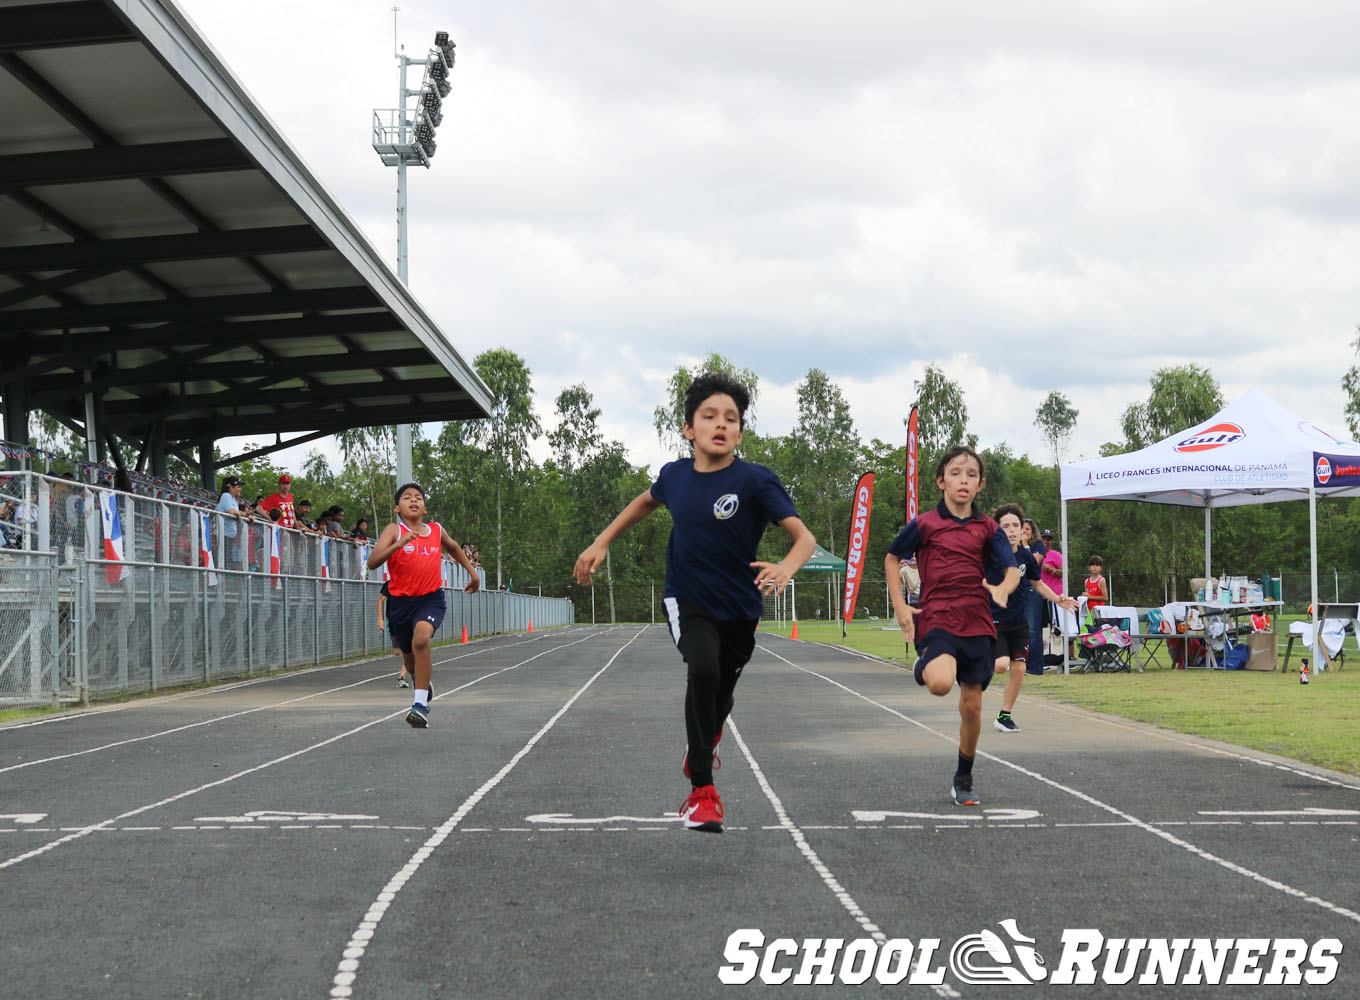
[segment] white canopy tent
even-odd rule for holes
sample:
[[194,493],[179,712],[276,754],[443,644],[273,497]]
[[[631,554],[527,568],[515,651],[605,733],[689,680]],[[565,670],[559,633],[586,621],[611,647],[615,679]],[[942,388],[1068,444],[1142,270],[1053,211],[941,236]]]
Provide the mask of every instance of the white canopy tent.
[[[1061,468],[1062,531],[1063,552],[1068,550],[1068,502],[1095,499],[1151,502],[1203,508],[1205,513],[1205,577],[1210,577],[1212,509],[1307,498],[1309,505],[1311,588],[1314,636],[1318,631],[1317,495],[1360,496],[1360,443],[1331,434],[1291,413],[1255,387],[1205,422],[1136,452],[1069,463]],[[1068,580],[1064,561],[1064,589]]]

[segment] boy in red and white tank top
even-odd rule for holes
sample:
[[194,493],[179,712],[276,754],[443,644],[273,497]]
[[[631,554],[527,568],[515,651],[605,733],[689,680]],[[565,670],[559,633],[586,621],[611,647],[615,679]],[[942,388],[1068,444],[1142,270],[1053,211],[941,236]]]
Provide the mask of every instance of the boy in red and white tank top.
[[432,666],[430,640],[444,619],[445,607],[442,585],[441,553],[448,552],[469,572],[469,583],[463,588],[466,593],[474,593],[481,585],[475,569],[459,544],[436,523],[424,524],[426,510],[423,489],[415,483],[409,483],[400,487],[395,493],[397,521],[385,527],[367,561],[369,570],[388,563],[388,598],[385,610],[394,645],[402,651],[404,664],[414,677],[414,703],[405,720],[414,728],[428,727]]
[[1109,591],[1103,574],[1103,559],[1097,555],[1092,555],[1088,561],[1088,571],[1089,575],[1085,583],[1085,593],[1087,597],[1087,608],[1093,608],[1103,606],[1109,603]]

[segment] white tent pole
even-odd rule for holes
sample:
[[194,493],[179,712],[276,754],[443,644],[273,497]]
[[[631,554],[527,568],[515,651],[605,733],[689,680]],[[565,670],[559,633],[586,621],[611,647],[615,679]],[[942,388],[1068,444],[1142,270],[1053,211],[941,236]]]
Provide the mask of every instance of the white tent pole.
[[1320,648],[1321,625],[1318,616],[1319,588],[1317,548],[1317,521],[1316,490],[1315,485],[1310,485],[1308,493],[1309,507],[1311,585],[1311,605],[1314,664],[1315,670],[1317,660],[1323,658],[1318,655]]
[[1211,576],[1210,570],[1211,560],[1211,498],[1207,490],[1205,496],[1205,523],[1204,528],[1205,570],[1204,574],[1205,580],[1205,598],[1208,599],[1209,580]]
[[[1068,539],[1068,510],[1066,498],[1062,498],[1061,506],[1062,568],[1062,595],[1072,596],[1069,589],[1068,576],[1068,571],[1071,555],[1071,550]],[[1064,631],[1060,629],[1063,660],[1063,671],[1064,675],[1070,674],[1069,648],[1067,638]],[[1061,615],[1057,618],[1060,622],[1064,620]]]

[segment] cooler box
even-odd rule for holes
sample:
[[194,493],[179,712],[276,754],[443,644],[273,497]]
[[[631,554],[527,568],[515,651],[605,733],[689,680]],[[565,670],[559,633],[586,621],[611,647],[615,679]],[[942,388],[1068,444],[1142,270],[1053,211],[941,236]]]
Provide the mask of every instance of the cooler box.
[[1276,669],[1278,662],[1278,651],[1276,633],[1272,632],[1257,632],[1243,637],[1241,643],[1247,646],[1250,652],[1245,668],[1251,670],[1271,671]]

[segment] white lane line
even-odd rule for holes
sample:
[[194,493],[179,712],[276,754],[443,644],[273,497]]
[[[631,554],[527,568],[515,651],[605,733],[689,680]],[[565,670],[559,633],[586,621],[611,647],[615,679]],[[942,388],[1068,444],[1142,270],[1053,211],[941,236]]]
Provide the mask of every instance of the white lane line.
[[1317,782],[1360,792],[1360,785],[1336,779],[1277,761],[1269,760],[1246,753],[1185,738],[1181,735],[1155,729],[1148,725],[1136,726],[1089,711],[1078,712],[1066,706],[1044,701],[1043,707],[1056,713],[1095,722],[1113,728],[1121,729],[1210,753],[1307,778]]
[[[120,814],[48,843],[43,846],[0,862],[0,871],[8,868],[100,830],[107,830],[115,823],[186,798],[212,788],[218,787],[293,759],[364,731],[370,728],[406,714],[409,709],[403,708],[354,728],[274,759]],[[516,663],[490,672],[436,696],[436,700],[450,696],[488,679],[517,668],[548,654],[585,641],[588,636],[574,642],[551,647]],[[202,829],[201,827],[185,826],[174,829]]]
[[85,749],[32,760],[0,768],[0,774],[38,765],[65,760],[150,740],[281,707],[332,694],[388,678],[384,677],[370,677],[357,682],[319,691],[263,706],[224,715],[155,732],[108,743]]
[[781,800],[774,791],[746,743],[733,719],[729,716],[727,726],[751,769],[760,788],[773,807],[778,821],[777,826],[764,829],[781,829],[787,832],[800,852],[840,903],[867,934],[880,943],[887,940],[886,934],[872,921],[844,887],[827,867],[807,841],[803,831],[793,822]]
[[[887,935],[869,917],[824,863],[808,842],[804,833],[791,819],[782,802],[774,791],[730,715],[726,725],[750,767],[759,786],[773,807],[780,826],[789,834],[798,850],[851,917],[864,932],[880,944],[887,940]],[[940,996],[954,998],[963,996],[947,984],[937,984],[931,990]]]
[[[275,709],[372,683],[391,679],[389,673],[364,678],[359,681],[253,708],[85,749],[32,760],[0,768],[0,774],[25,768],[91,754],[226,721],[256,713]],[[508,643],[498,647],[486,646],[434,661],[434,665],[446,664],[498,649],[505,649],[539,641],[531,638],[522,642]],[[283,674],[249,680],[194,694],[215,693],[291,676],[297,676],[302,672],[294,671],[291,675]],[[313,668],[309,673],[359,665],[354,662],[331,667]],[[562,648],[573,643],[561,644],[552,648]]]
[[[1042,693],[1035,693],[1043,708],[1053,712],[1158,739],[1179,744],[1194,749],[1282,771],[1323,783],[1360,792],[1360,785],[1323,775],[1284,763],[1255,756],[1241,750],[1211,745],[1177,734],[1154,728],[1147,724],[1137,725],[1102,715],[1093,710],[1078,709],[1046,699]],[[870,660],[902,669],[904,664],[835,644],[834,648],[860,659]]]
[[[329,665],[284,670],[257,677],[245,678],[216,685],[200,690],[162,693],[149,691],[150,698],[115,705],[76,710],[66,710],[58,714],[0,725],[0,734],[32,727],[93,718],[114,712],[148,708],[200,697],[207,697],[248,687],[276,682],[308,675],[356,667],[394,657],[394,653],[386,652],[381,654]],[[480,644],[502,638],[498,636],[479,637],[479,648],[433,661],[435,666],[492,650],[507,649],[520,645],[537,642],[552,636],[569,634],[571,627],[567,631],[538,633],[494,646]],[[457,648],[459,644],[452,643],[437,648]]]
[[[977,755],[1015,771],[1096,807],[1194,855],[1262,885],[1360,924],[1360,913],[1289,885],[1203,849],[1151,823],[1134,816],[1112,805],[1016,763],[978,750]],[[957,744],[957,734],[942,733],[911,717],[814,670],[798,665],[763,646],[762,650],[794,668],[824,681],[880,709],[952,744]]]
[[592,685],[643,632],[639,630],[612,655],[525,744],[503,767],[465,800],[452,815],[432,834],[383,888],[359,924],[342,953],[329,996],[333,998],[348,998],[353,996],[353,987],[358,975],[361,960],[381,921],[401,890],[431,855],[448,837],[468,813],[506,777]]

